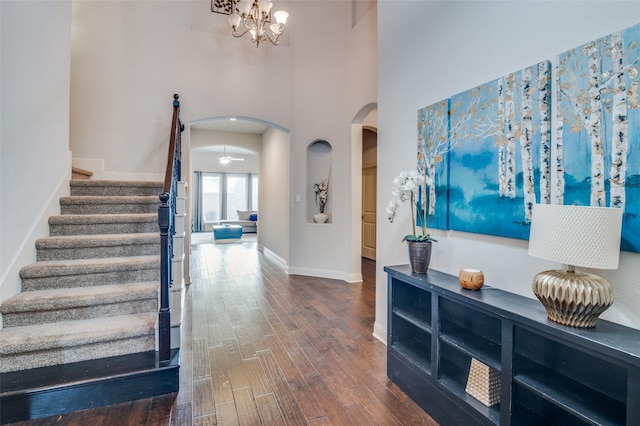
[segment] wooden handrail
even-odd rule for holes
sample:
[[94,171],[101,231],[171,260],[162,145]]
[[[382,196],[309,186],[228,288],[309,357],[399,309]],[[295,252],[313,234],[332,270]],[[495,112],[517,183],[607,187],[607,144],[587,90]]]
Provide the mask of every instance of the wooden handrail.
[[176,146],[180,141],[180,133],[176,133],[179,125],[182,132],[182,125],[179,113],[180,107],[178,94],[174,94],[173,111],[172,123],[171,125],[170,142],[168,152],[168,156],[163,188],[163,192],[170,193],[170,191],[173,179],[173,172],[176,153]]
[[171,314],[169,296],[169,292],[172,282],[171,264],[173,255],[173,237],[175,233],[174,222],[174,215],[176,211],[176,201],[177,183],[181,178],[181,133],[184,129],[180,116],[180,109],[179,96],[174,93],[173,111],[167,164],[163,186],[163,191],[159,196],[161,204],[158,211],[158,223],[160,230],[161,241],[160,260],[160,304],[158,316],[158,341],[159,361],[164,362],[169,361],[171,356]]

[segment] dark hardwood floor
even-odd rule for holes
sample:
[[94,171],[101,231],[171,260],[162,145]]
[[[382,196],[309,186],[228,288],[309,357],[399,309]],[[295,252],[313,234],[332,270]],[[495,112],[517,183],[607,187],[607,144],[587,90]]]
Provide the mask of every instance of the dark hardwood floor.
[[375,262],[363,259],[363,284],[348,284],[341,281],[299,276],[288,276],[274,263],[257,251],[254,243],[204,244],[193,246],[191,275],[192,281],[186,292],[180,374],[180,392],[174,394],[17,424],[22,426],[31,425],[181,425],[397,425],[412,424],[437,425],[434,421],[386,377],[386,347],[372,336],[375,308]]

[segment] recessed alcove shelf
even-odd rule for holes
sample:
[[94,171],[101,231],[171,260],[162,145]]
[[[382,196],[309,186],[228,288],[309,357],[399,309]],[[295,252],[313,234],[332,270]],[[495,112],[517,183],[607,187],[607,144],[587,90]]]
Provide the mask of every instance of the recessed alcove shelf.
[[[314,141],[307,147],[306,154],[306,169],[307,171],[305,188],[307,192],[306,201],[306,219],[307,223],[314,223],[314,215],[319,212],[319,208],[316,204],[316,195],[314,189],[314,185],[330,177],[332,165],[332,147],[330,143],[324,140],[319,139]],[[327,224],[332,222],[332,198],[333,192],[332,183],[330,180],[327,201],[324,212],[328,215]]]

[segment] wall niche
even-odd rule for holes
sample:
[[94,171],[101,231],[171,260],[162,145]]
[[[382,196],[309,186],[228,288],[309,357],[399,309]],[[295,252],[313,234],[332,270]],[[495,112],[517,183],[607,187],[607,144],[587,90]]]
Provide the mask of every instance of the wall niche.
[[318,223],[322,221],[321,217],[315,216],[320,213],[321,203],[320,194],[316,194],[316,184],[320,185],[324,182],[328,182],[328,190],[323,212],[327,216],[325,223],[332,223],[332,184],[331,179],[332,155],[332,147],[330,143],[324,140],[319,139],[312,142],[307,148],[307,161],[306,168],[307,172],[306,181],[307,183],[306,188],[307,192],[306,203],[306,218],[308,223]]

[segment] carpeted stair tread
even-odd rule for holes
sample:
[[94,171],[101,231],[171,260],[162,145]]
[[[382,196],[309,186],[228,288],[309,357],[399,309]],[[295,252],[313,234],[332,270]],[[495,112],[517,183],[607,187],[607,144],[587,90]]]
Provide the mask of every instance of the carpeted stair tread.
[[143,223],[148,222],[157,223],[157,213],[139,213],[137,214],[112,214],[108,215],[100,214],[70,214],[53,216],[49,217],[49,225],[85,224],[90,225],[126,223]]
[[101,234],[91,235],[61,236],[47,237],[36,240],[36,249],[69,248],[110,247],[124,245],[149,244],[160,244],[160,237],[159,233],[140,233],[138,234]]
[[126,196],[118,196],[110,195],[104,196],[86,195],[81,196],[68,196],[60,198],[61,214],[112,214],[135,213],[150,213],[157,212],[161,204],[158,195]]
[[67,205],[92,205],[115,204],[130,204],[134,203],[141,204],[155,204],[160,205],[159,196],[150,196],[68,196],[60,197],[60,203],[62,206]]
[[133,270],[159,268],[160,258],[157,254],[150,256],[136,256],[124,257],[79,259],[48,261],[42,261],[31,264],[24,267],[20,270],[20,276],[22,279],[46,277],[109,272],[123,270]]
[[128,339],[150,335],[156,333],[154,328],[158,313],[142,313],[144,314],[125,315],[113,317],[107,319],[99,318],[76,321],[65,321],[53,323],[18,327],[10,327],[0,330],[0,355],[6,355],[52,349],[71,348],[77,346]]
[[163,188],[163,181],[139,181],[117,180],[92,180],[88,181],[84,180],[70,180],[70,187],[107,187],[114,186],[139,188],[149,188],[147,187],[156,188]]
[[43,311],[55,309],[67,309],[77,307],[84,307],[102,304],[118,303],[149,298],[157,298],[159,283],[151,281],[88,287],[67,288],[44,290],[26,291],[10,298],[0,305],[0,313],[4,315],[19,312]]
[[91,195],[100,196],[115,196],[122,195],[124,196],[139,195],[155,196],[157,198],[163,189],[163,182],[155,181],[123,181],[101,180],[83,180],[74,181],[72,180],[70,184],[70,195],[75,196]]
[[75,235],[97,235],[131,233],[159,233],[157,210],[155,213],[88,214],[84,213],[80,214],[65,214],[57,216],[53,216],[49,218],[50,236]]

